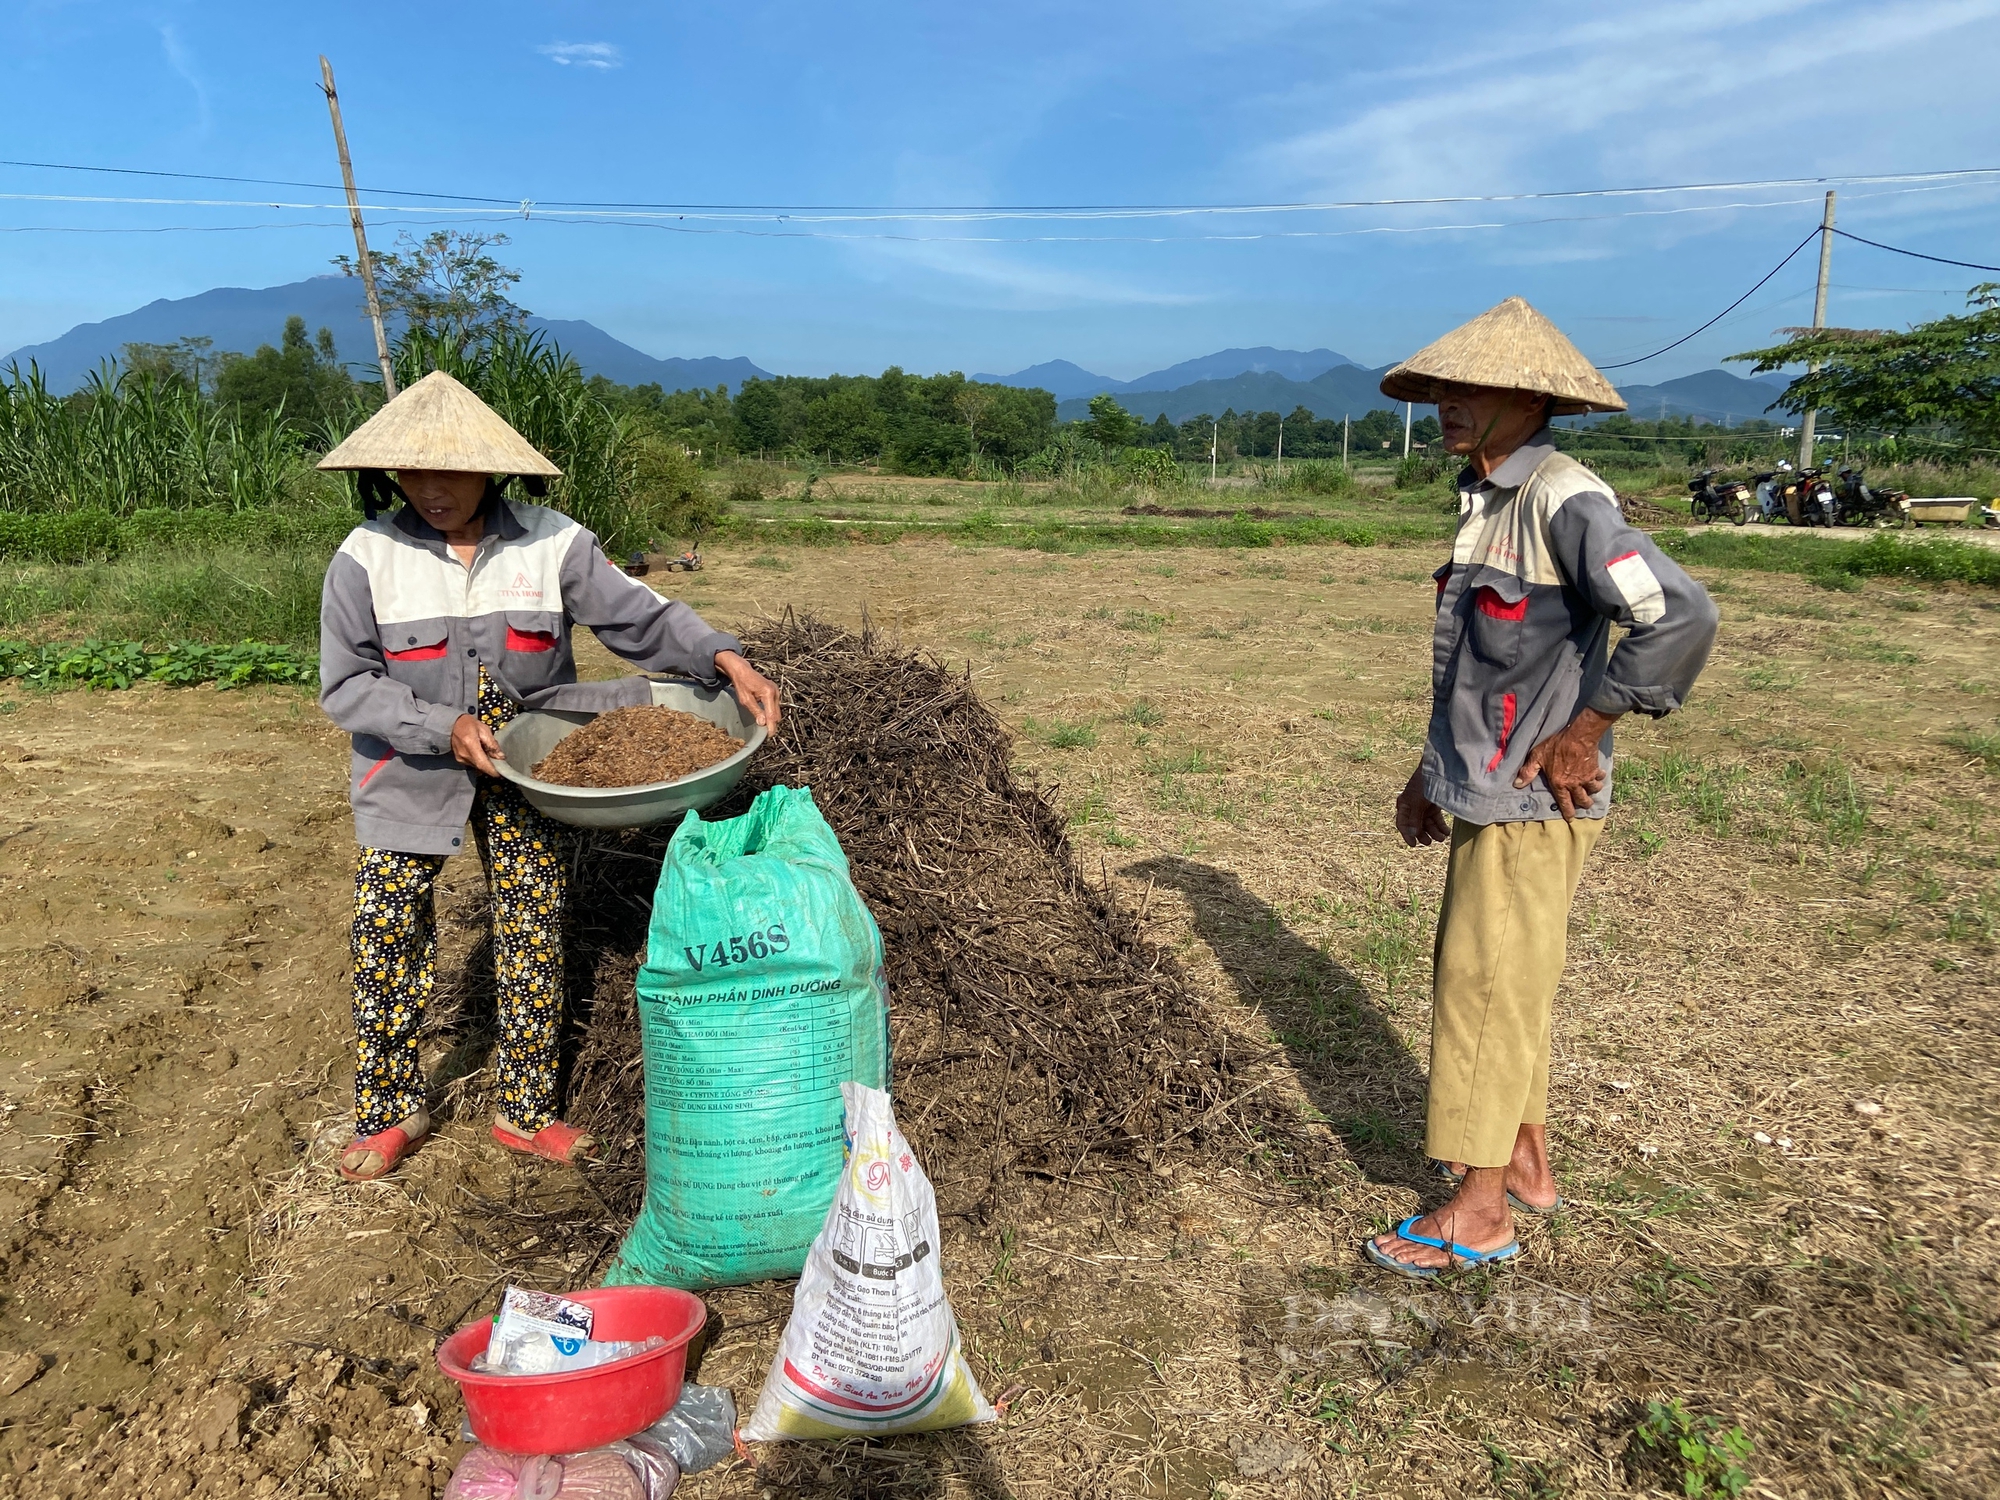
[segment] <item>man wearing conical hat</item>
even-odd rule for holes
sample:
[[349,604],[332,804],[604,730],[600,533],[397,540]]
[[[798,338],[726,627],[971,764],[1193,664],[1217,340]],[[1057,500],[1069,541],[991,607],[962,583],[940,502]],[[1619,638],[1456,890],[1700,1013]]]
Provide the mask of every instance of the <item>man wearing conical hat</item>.
[[360,853],[352,934],[353,1010],[358,1036],[355,1138],[340,1159],[343,1176],[369,1181],[389,1173],[429,1132],[417,1037],[434,979],[433,886],[447,856],[460,852],[469,823],[488,875],[500,1040],[493,1060],[498,1107],[491,1135],[502,1147],[568,1164],[587,1154],[592,1142],[557,1116],[557,1049],[564,984],[562,938],[565,872],[562,831],[496,774],[497,730],[525,707],[599,711],[652,701],[645,677],[579,684],[570,639],[578,624],[638,669],[728,682],[761,725],[778,723],[778,690],[746,661],[737,638],[713,629],[685,604],[667,601],[608,561],[593,534],[560,512],[507,497],[513,481],[539,496],[560,471],[467,388],[440,371],[410,386],[327,455],[321,469],[357,471],[369,519],[347,537],[327,570],[321,610],[321,706],[352,738],[350,795]]
[[[1567,920],[1583,864],[1611,803],[1612,723],[1631,711],[1659,718],[1683,703],[1712,646],[1718,613],[1703,589],[1625,520],[1608,484],[1554,446],[1551,416],[1625,407],[1615,390],[1555,327],[1520,298],[1511,298],[1388,371],[1380,388],[1393,399],[1437,404],[1445,447],[1469,460],[1460,477],[1460,523],[1451,560],[1438,569],[1432,713],[1422,761],[1396,802],[1396,827],[1409,846],[1449,843],[1449,862],[1436,939],[1426,1151],[1459,1186],[1448,1203],[1362,1245],[1374,1263],[1416,1280],[1518,1254],[1512,1211],[1547,1215],[1561,1205],[1544,1146],[1552,1005],[1565,960]],[[1626,632],[1611,650],[1612,625]]]

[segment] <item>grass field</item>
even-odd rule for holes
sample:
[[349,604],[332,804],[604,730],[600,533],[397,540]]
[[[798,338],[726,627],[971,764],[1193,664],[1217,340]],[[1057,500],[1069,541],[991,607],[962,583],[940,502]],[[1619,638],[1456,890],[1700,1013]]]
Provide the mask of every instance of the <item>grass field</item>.
[[[999,1427],[732,1464],[686,1483],[693,1499],[788,1495],[1554,1495],[1987,1496],[2000,1481],[1996,924],[2000,924],[1998,595],[1981,583],[1785,567],[1789,554],[1689,558],[1724,611],[1716,657],[1683,714],[1621,728],[1617,804],[1579,892],[1555,1038],[1552,1145],[1568,1209],[1522,1227],[1526,1256],[1514,1269],[1415,1289],[1365,1267],[1357,1240],[1443,1194],[1420,1156],[1430,950],[1443,858],[1401,847],[1387,815],[1424,731],[1433,568],[1446,524],[1438,494],[1244,502],[1433,529],[1408,545],[1119,545],[1091,532],[1058,551],[904,521],[1065,510],[913,481],[885,495],[781,502],[815,514],[876,508],[907,533],[838,547],[724,536],[701,574],[654,579],[725,624],[793,608],[885,628],[962,664],[1018,735],[1018,759],[1067,815],[1077,851],[1195,977],[1220,1030],[1272,1055],[1337,1163],[1323,1178],[1289,1181],[1250,1135],[1222,1168],[1164,1162],[1134,1202],[1087,1192],[1019,1221],[951,1224],[942,1250],[953,1302],[988,1394],[1016,1389]],[[435,1495],[450,1467],[457,1409],[414,1308],[478,1306],[498,1267],[462,1215],[527,1170],[482,1148],[480,1040],[441,1032],[425,1054],[452,1080],[441,1136],[393,1186],[355,1193],[331,1175],[347,1091],[345,750],[298,689],[39,693],[8,683],[0,697],[0,784],[12,794],[0,861],[0,947],[20,980],[0,1019],[0,1138],[9,1144],[0,1352],[36,1355],[39,1377],[0,1400],[0,1495]],[[6,572],[6,633],[34,640],[100,633],[304,640],[313,559],[250,553]],[[787,1301],[784,1287],[722,1292],[701,1378],[754,1395]],[[455,860],[446,878],[446,974],[467,963],[479,914],[477,869]],[[1064,518],[1165,529],[1176,521],[1078,504]]]

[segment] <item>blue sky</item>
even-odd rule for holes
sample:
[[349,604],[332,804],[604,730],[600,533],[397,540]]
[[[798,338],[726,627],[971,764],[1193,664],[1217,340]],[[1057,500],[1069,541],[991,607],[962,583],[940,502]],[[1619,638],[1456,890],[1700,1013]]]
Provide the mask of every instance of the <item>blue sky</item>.
[[[1433,4],[912,4],[300,3],[14,0],[0,20],[0,80],[10,104],[5,157],[331,183],[337,181],[316,58],[332,57],[363,187],[529,200],[774,205],[1231,204],[1476,194],[2000,166],[2000,0],[1889,4],[1754,0],[1669,5]],[[1011,369],[1058,356],[1121,379],[1227,345],[1329,346],[1370,365],[1396,358],[1512,292],[1528,296],[1601,363],[1644,353],[1702,322],[1753,283],[1818,220],[1820,192],[1798,187],[1700,195],[1151,219],[946,221],[861,218],[582,220],[541,212],[370,214],[376,244],[446,221],[508,232],[524,305],[549,318],[585,318],[654,355],[746,355],[775,371]],[[323,205],[326,192],[0,167],[0,193],[243,200],[252,206],[0,200],[0,350],[52,337],[75,323],[220,285],[269,285],[317,273],[351,244],[340,213],[256,206],[259,199]],[[1940,255],[2000,265],[2000,177],[1963,182],[1842,186],[1841,227]],[[1888,327],[1957,310],[1979,273],[1900,258],[1842,240],[1835,248],[1831,322]],[[1810,316],[1810,249],[1718,329],[1620,379],[1652,381],[1698,369]]]

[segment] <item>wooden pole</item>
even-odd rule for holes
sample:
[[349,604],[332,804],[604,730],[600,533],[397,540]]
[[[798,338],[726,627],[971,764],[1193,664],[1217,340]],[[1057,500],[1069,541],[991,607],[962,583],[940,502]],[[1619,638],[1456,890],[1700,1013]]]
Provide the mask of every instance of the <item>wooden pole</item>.
[[[1829,190],[1825,196],[1818,275],[1812,327],[1817,330],[1825,326],[1826,307],[1836,203],[1836,192]],[[1808,409],[1803,415],[1800,436],[1799,467],[1802,471],[1813,467],[1816,419],[1816,409]],[[1808,373],[1816,373],[1820,367],[1817,362],[1809,362]]]
[[360,207],[332,69],[326,57],[321,55],[322,88],[328,103],[357,251],[357,260],[368,312],[373,329],[385,399],[393,399],[397,393],[391,358]]

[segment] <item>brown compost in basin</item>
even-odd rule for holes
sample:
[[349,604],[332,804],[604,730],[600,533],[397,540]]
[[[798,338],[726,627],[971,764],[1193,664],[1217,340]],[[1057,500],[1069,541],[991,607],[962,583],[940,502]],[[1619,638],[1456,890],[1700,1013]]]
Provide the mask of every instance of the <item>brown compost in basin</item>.
[[624,707],[606,712],[562,739],[531,771],[537,779],[558,785],[603,788],[643,785],[678,779],[716,764],[739,751],[744,744],[711,722],[680,710],[651,705]]

